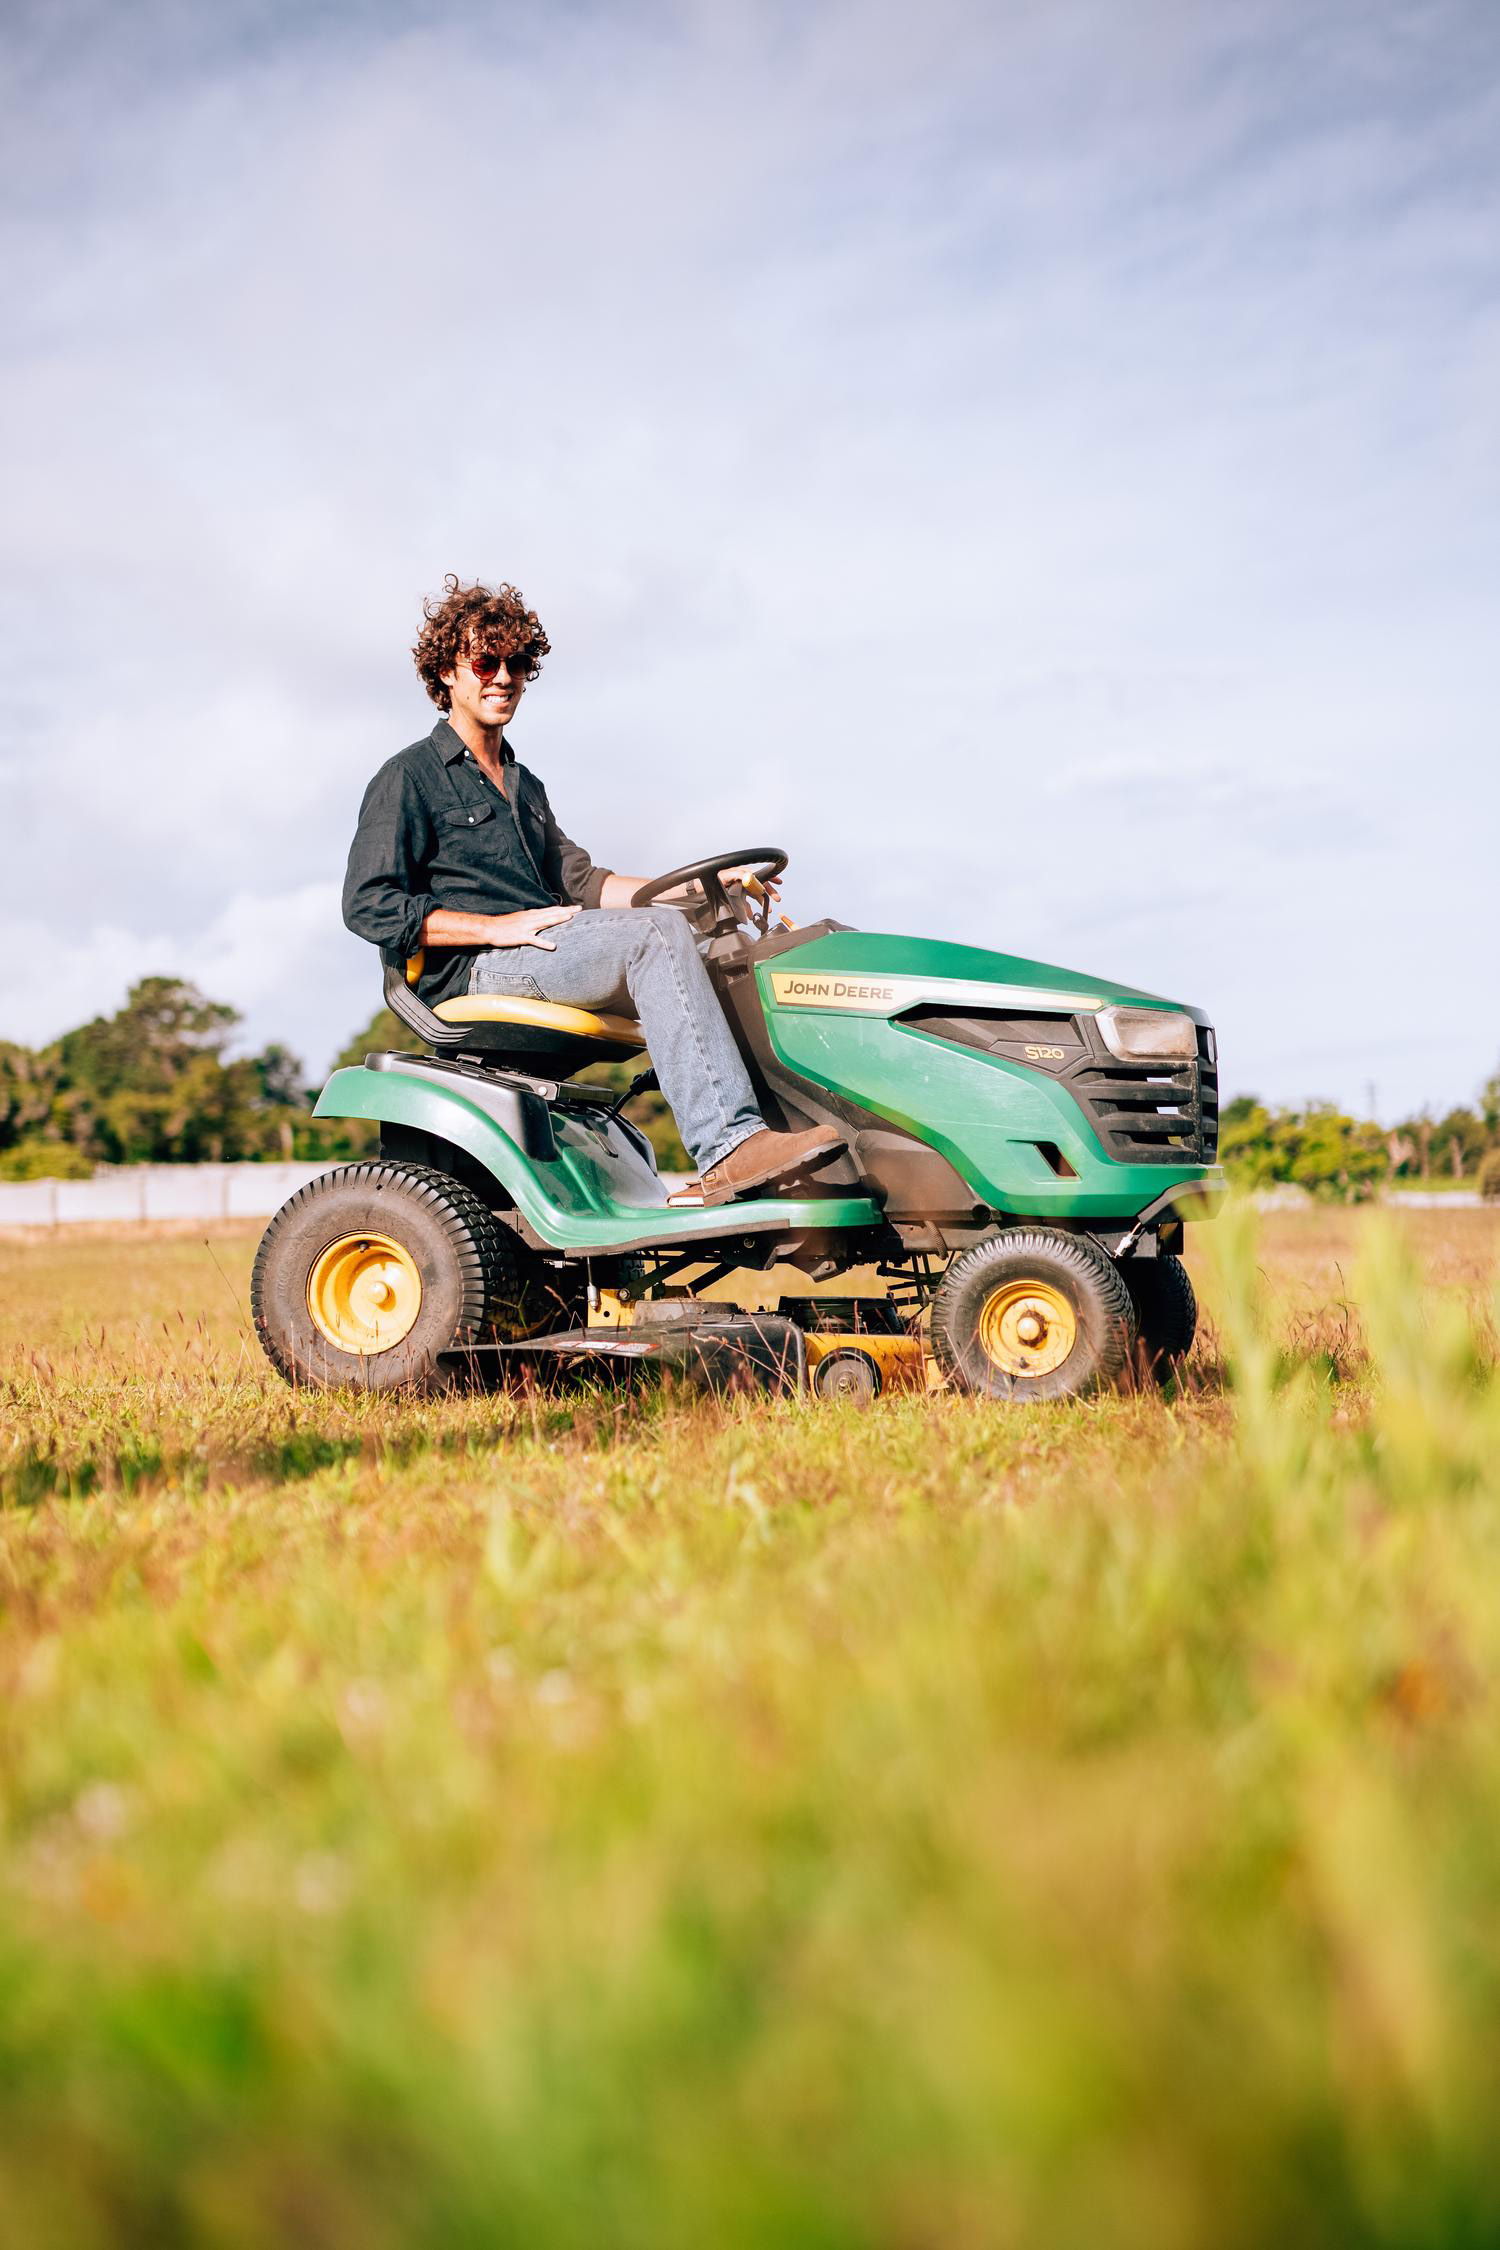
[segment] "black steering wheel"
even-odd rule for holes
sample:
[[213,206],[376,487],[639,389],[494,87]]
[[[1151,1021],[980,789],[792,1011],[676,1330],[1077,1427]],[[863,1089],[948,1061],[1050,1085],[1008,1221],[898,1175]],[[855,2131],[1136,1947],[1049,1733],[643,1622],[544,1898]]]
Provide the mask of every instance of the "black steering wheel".
[[[776,878],[786,869],[790,855],[777,847],[758,847],[720,853],[672,871],[642,885],[633,895],[631,905],[638,908],[653,904],[667,892],[689,884],[698,884],[703,894],[703,905],[689,904],[688,914],[709,937],[735,930],[744,916],[737,910],[721,878],[725,869],[744,867],[760,882]],[[768,933],[772,902],[768,893],[763,893],[756,911],[756,925],[761,936]]]

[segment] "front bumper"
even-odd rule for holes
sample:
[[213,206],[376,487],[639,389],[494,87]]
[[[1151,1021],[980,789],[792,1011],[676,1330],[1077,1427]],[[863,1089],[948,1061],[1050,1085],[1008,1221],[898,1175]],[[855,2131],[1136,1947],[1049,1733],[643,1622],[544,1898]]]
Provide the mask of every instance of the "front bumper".
[[1188,1221],[1214,1218],[1227,1195],[1228,1182],[1221,1168],[1215,1167],[1196,1178],[1181,1182],[1163,1191],[1138,1212],[1116,1247],[1117,1254],[1130,1248],[1145,1234],[1165,1221]]

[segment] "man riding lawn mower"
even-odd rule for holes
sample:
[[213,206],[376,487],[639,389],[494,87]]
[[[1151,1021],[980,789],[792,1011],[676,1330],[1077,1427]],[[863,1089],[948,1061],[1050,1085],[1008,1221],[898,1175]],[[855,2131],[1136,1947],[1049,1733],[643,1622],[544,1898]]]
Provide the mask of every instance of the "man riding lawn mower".
[[[270,1223],[255,1264],[252,1305],[264,1348],[289,1380],[316,1385],[426,1385],[466,1368],[733,1354],[754,1376],[862,1399],[891,1384],[938,1380],[1006,1400],[1080,1396],[1143,1364],[1164,1373],[1191,1345],[1196,1305],[1180,1252],[1183,1223],[1216,1207],[1217,1074],[1213,1032],[1199,1011],[1046,964],[949,943],[859,932],[827,919],[799,929],[775,915],[785,852],[768,846],[722,853],[649,881],[601,870],[559,830],[540,782],[515,761],[502,732],[549,643],[517,593],[449,583],[416,644],[417,667],[446,718],[381,769],[366,794],[345,885],[345,920],[384,951],[386,1002],[427,1051],[376,1053],[331,1077],[315,1113],[379,1122],[380,1159],[333,1170],[297,1193]],[[887,1285],[884,1298],[785,1298],[773,1317],[701,1297],[711,1283],[779,1264],[818,1280],[873,1267]],[[669,1194],[628,1100],[659,1082],[699,1170],[696,1188]],[[569,1076],[591,1063],[648,1060],[623,1097]]]

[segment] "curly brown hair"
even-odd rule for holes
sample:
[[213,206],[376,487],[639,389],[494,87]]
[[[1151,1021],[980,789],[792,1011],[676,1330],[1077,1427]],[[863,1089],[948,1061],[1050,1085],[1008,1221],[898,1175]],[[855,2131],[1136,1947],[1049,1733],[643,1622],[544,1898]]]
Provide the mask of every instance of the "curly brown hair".
[[520,666],[528,679],[535,677],[551,644],[535,613],[527,608],[520,592],[508,583],[491,589],[480,583],[463,584],[454,573],[445,578],[443,596],[423,600],[424,623],[412,651],[417,670],[431,699],[444,713],[451,708],[451,695],[441,676],[454,671],[460,659],[478,652],[503,656],[508,664]]

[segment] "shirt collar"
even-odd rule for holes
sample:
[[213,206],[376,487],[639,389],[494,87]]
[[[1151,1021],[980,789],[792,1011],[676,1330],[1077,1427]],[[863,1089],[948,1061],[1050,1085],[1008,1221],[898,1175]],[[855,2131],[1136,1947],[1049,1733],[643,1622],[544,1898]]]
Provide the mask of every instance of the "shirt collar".
[[[446,718],[440,718],[431,733],[430,738],[444,762],[451,765],[462,760],[467,754],[467,747]],[[515,763],[514,752],[502,733],[501,753],[503,765]]]

